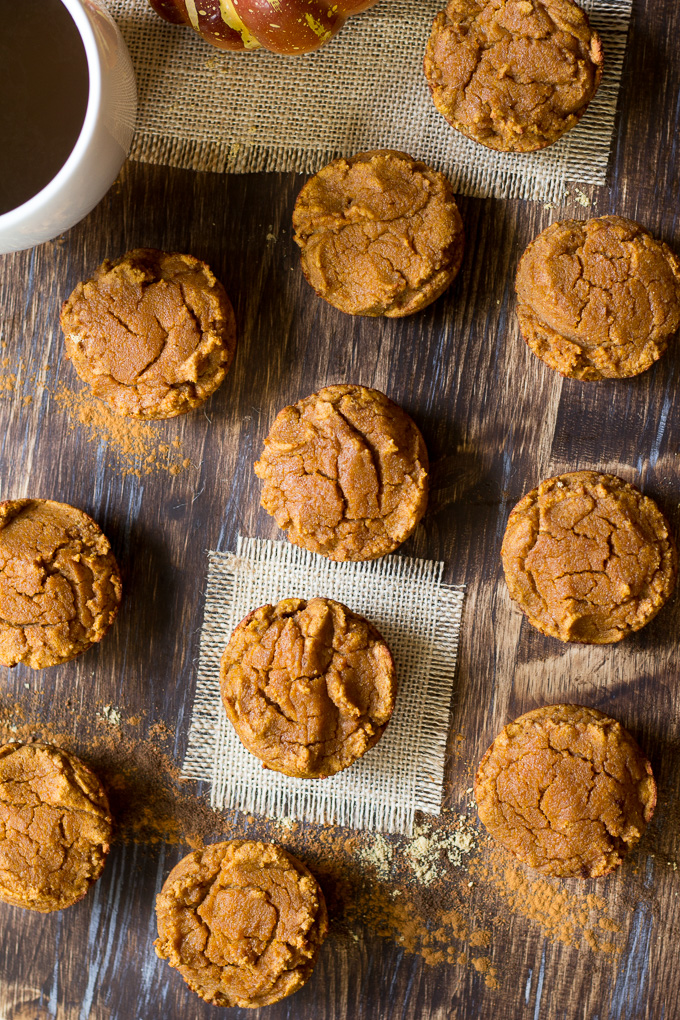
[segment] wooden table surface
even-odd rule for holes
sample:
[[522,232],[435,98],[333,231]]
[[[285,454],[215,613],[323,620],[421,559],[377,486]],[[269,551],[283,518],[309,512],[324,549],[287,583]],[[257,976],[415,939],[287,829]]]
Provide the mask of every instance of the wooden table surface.
[[[555,219],[615,212],[638,220],[680,250],[680,56],[680,6],[673,0],[635,0],[607,187],[576,190],[559,209],[517,201],[461,199],[468,246],[461,274],[449,292],[425,312],[403,321],[352,319],[315,298],[301,276],[289,218],[302,178],[294,175],[219,176],[130,163],[90,217],[55,242],[0,259],[0,424],[2,499],[35,494],[73,503],[90,513],[109,535],[123,569],[127,595],[119,618],[107,639],[74,662],[37,673],[21,667],[2,671],[1,734],[56,737],[104,769],[109,783],[156,746],[163,754],[153,761],[182,763],[192,705],[208,549],[234,550],[237,534],[280,537],[259,504],[259,484],[250,468],[277,409],[328,383],[350,381],[380,388],[410,412],[425,434],[432,462],[432,498],[425,520],[403,552],[446,561],[445,581],[468,585],[453,706],[445,804],[451,811],[467,810],[471,768],[506,721],[545,702],[572,701],[596,707],[620,719],[649,753],[659,784],[659,810],[639,847],[615,875],[597,882],[552,884],[576,898],[596,893],[618,929],[616,952],[568,944],[501,898],[492,911],[479,883],[463,883],[469,916],[493,927],[486,973],[462,959],[434,964],[407,942],[361,925],[350,933],[338,912],[315,974],[298,995],[260,1013],[266,1018],[371,1018],[667,1020],[680,1016],[679,915],[680,671],[676,645],[680,608],[677,596],[647,628],[615,647],[564,646],[532,629],[508,600],[498,552],[509,509],[541,477],[585,467],[617,473],[657,499],[680,535],[680,353],[676,346],[651,370],[631,381],[585,384],[560,378],[532,355],[518,336],[512,288],[516,264],[528,241]],[[139,245],[190,251],[210,263],[234,300],[241,335],[236,364],[203,413],[149,426],[141,447],[175,459],[177,474],[149,463],[138,472],[63,399],[82,389],[64,355],[57,316],[62,299],[103,260]],[[0,904],[0,1020],[201,1020],[214,1015],[153,952],[153,898],[169,868],[187,851],[180,838],[153,839],[122,795],[114,799],[129,820],[129,836],[116,842],[102,880],[83,902],[63,913],[42,916]],[[263,834],[264,822],[236,817],[216,820],[213,834]],[[152,790],[170,802],[181,784],[159,765]],[[199,786],[182,787],[184,810],[206,819]],[[323,877],[323,853],[312,830],[295,844],[317,862]],[[480,834],[477,864],[491,852]],[[261,1015],[234,1009],[230,1017]]]

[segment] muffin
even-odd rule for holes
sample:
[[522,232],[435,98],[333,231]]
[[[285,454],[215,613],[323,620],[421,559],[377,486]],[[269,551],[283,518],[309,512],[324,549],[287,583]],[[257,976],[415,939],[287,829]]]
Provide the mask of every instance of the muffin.
[[237,626],[222,656],[220,675],[222,700],[228,716],[244,746],[270,769],[296,778],[323,779],[350,766],[379,740],[393,712],[397,684],[392,656],[382,636],[372,624],[337,601],[324,598],[305,600],[292,598],[254,610]]
[[356,385],[331,385],[283,409],[277,416],[254,470],[263,483],[262,505],[294,544],[337,561],[375,559],[393,551],[411,535],[426,510],[428,487],[428,457],[422,435],[409,416],[381,392]]
[[116,615],[121,600],[122,588],[119,570],[107,539],[93,520],[80,510],[67,504],[41,499],[20,499],[0,503],[0,663],[12,667],[21,662],[36,670],[68,661],[102,639]]
[[568,220],[552,224],[529,245],[519,264],[516,281],[520,330],[527,344],[547,365],[566,376],[583,380],[631,377],[647,369],[665,352],[670,338],[680,326],[680,260],[665,244],[654,239],[642,225],[615,215],[582,221]]
[[475,779],[474,790],[480,818],[492,836],[520,861],[548,876],[592,878],[604,876],[619,866],[629,849],[638,842],[652,816],[656,803],[656,786],[649,761],[628,732],[617,721],[594,709],[573,705],[553,705],[531,711],[506,726],[483,757]]
[[590,26],[584,11],[570,0],[449,0],[445,10],[436,17],[426,52],[424,68],[436,107],[451,125],[471,139],[490,148],[508,152],[531,152],[552,144],[577,124],[596,92],[602,76],[603,54],[599,36]]
[[45,913],[63,909],[80,900],[102,873],[110,845],[112,822],[107,797],[98,779],[79,759],[56,747],[38,743],[25,744],[11,743],[0,747],[0,899],[10,904]]
[[278,846],[259,842],[236,840],[215,844],[189,854],[170,872],[156,901],[159,938],[154,943],[158,956],[178,970],[185,981],[202,999],[217,1006],[251,1008],[273,1004],[298,990],[310,977],[328,929],[326,906],[321,888],[304,864]]
[[647,624],[658,612],[676,588],[677,552],[665,518],[653,501],[616,476],[580,470],[543,481],[517,504],[509,517],[501,552],[508,590],[533,625],[546,634],[567,642],[602,644],[616,642]]
[[332,161],[305,184],[297,199],[293,216],[295,240],[301,249],[301,263],[305,276],[318,295],[340,310],[354,315],[400,317],[415,313],[430,304],[446,290],[460,270],[464,244],[463,226],[448,179],[406,154],[391,150],[378,150]]
[[62,306],[61,323],[66,343],[66,352],[80,378],[90,386],[93,395],[105,401],[119,415],[145,419],[161,419],[175,417],[201,405],[222,383],[233,359],[236,343],[235,317],[228,296],[207,265],[191,255],[136,248],[113,262],[105,260],[90,280],[79,284]]

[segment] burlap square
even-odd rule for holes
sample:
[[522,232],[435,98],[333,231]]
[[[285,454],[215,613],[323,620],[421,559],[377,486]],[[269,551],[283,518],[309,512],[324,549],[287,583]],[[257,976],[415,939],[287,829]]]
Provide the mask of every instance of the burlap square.
[[[275,818],[292,817],[319,823],[330,822],[358,828],[411,833],[416,811],[440,814],[444,773],[444,761],[464,593],[462,587],[441,584],[443,564],[394,556],[365,563],[335,563],[288,543],[238,538],[237,554],[210,552],[196,692],[183,775],[211,782],[211,804],[216,809],[233,808]],[[252,609],[292,595],[309,598],[318,595],[335,598],[372,621],[384,635],[395,657],[399,686],[396,710],[380,742],[351,768],[325,780],[298,780],[267,770],[242,746],[222,707],[219,689],[220,657],[235,626]]]
[[133,159],[203,170],[238,172],[263,171],[315,171],[336,156],[382,147],[402,149],[448,174],[460,194],[561,201],[569,182],[603,184],[605,180],[632,0],[580,0],[605,44],[605,71],[602,85],[580,125],[546,150],[530,155],[499,154],[474,143],[450,128],[433,106],[421,67],[433,18],[446,0],[384,0],[364,14],[353,17],[332,42],[312,55],[285,58],[262,51],[248,54],[224,53],[206,44],[191,30],[165,24],[143,0],[106,0],[126,38],[136,70],[140,100],[138,126],[131,154]]

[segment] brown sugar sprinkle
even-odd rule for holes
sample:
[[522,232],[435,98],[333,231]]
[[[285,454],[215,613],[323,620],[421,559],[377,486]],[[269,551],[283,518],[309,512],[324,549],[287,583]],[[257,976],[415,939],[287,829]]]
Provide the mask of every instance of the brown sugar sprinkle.
[[115,821],[114,839],[129,843],[188,846],[195,849],[234,835],[273,841],[306,861],[324,888],[336,937],[359,941],[364,933],[388,939],[410,954],[419,955],[427,965],[448,965],[475,971],[490,990],[500,985],[493,953],[494,930],[519,914],[550,939],[598,952],[619,953],[624,941],[619,924],[608,914],[604,898],[568,891],[563,882],[530,876],[501,851],[489,848],[474,814],[450,814],[419,823],[409,838],[348,830],[334,825],[314,825],[287,818],[268,820],[236,813],[214,813],[190,781],[183,780],[172,756],[175,733],[161,721],[149,725],[142,715],[126,716],[121,706],[100,704],[85,732],[76,741],[72,734],[73,718],[44,727],[29,720],[40,716],[40,691],[29,694],[36,705],[0,704],[0,742],[42,740],[78,754],[96,772],[106,787]]
[[140,477],[164,470],[174,476],[191,466],[191,461],[181,455],[181,440],[177,438],[171,441],[159,441],[159,424],[120,416],[113,413],[104,402],[90,396],[84,391],[73,391],[61,385],[52,394],[57,407],[69,416],[71,430],[83,425],[88,442],[104,442],[124,473]]

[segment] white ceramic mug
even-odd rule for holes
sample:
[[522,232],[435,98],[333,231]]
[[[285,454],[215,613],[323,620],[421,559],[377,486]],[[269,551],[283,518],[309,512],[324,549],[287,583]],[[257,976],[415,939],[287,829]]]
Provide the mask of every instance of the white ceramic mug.
[[137,106],[135,78],[127,47],[113,19],[99,0],[60,0],[74,21],[84,47],[89,77],[89,92],[83,125],[74,147],[63,166],[42,190],[22,204],[0,216],[0,254],[25,249],[52,239],[75,224],[94,208],[114,181],[127,155],[133,135]]

